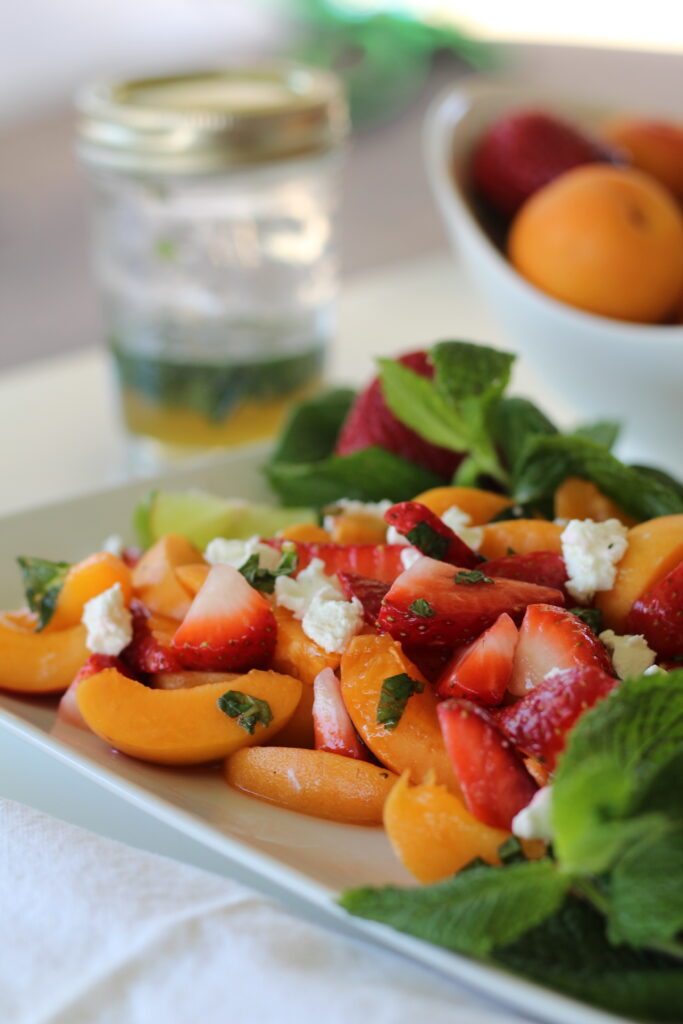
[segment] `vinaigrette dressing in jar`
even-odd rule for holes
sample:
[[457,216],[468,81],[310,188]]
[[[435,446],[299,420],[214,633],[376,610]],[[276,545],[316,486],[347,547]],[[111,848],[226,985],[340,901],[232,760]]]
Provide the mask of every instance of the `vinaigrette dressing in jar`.
[[134,467],[144,469],[214,447],[245,443],[274,435],[292,402],[318,386],[334,324],[336,269],[333,232],[340,147],[347,132],[347,110],[337,78],[330,74],[298,66],[251,68],[87,87],[79,97],[79,151],[91,179],[94,201],[94,260],[108,342],[116,370],[125,424],[132,438]]

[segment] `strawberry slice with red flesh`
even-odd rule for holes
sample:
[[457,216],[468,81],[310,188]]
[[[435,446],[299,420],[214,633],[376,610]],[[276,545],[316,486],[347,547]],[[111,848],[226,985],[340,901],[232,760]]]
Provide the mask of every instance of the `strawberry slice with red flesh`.
[[313,719],[314,725],[315,749],[325,751],[360,760],[369,760],[368,750],[358,737],[342,698],[340,681],[331,668],[325,668],[317,675],[314,682]]
[[683,562],[682,562],[667,575],[658,581],[635,602],[627,618],[626,628],[628,633],[639,634],[644,636],[649,646],[665,659],[680,658],[683,654]]
[[483,557],[473,550],[429,508],[417,502],[408,501],[396,504],[387,510],[384,517],[386,522],[393,527],[426,556],[461,567],[473,568],[483,561]]
[[331,543],[297,542],[286,542],[276,538],[263,541],[271,546],[281,550],[283,544],[294,544],[298,559],[297,572],[302,570],[315,558],[323,560],[326,574],[351,573],[371,579],[392,583],[404,569],[401,557],[406,547],[402,545],[389,545],[359,544],[343,545]]
[[[376,445],[394,453],[405,459],[431,471],[442,479],[450,479],[462,460],[462,454],[431,444],[397,419],[389,409],[384,399],[379,378],[375,378],[366,389],[358,395],[339,434],[335,450],[337,455],[345,455]],[[402,355],[397,361],[421,376],[433,378],[434,369],[423,350]]]
[[187,668],[208,671],[237,671],[266,667],[272,655],[276,638],[276,621],[268,601],[232,566],[223,563],[212,566],[203,585],[196,595],[184,619],[173,637],[172,644],[182,665]]
[[133,599],[131,605],[133,636],[131,641],[121,654],[122,659],[136,673],[178,672],[183,666],[172,644],[173,637],[177,627],[177,622],[164,616],[151,615],[148,609],[137,599]]
[[347,600],[356,597],[363,606],[364,620],[368,625],[375,626],[377,621],[382,601],[389,589],[389,583],[380,580],[370,579],[353,573],[341,572],[337,576],[343,593]]
[[569,731],[583,714],[611,692],[619,684],[619,680],[594,666],[579,666],[553,674],[515,704],[500,710],[497,715],[497,721],[500,728],[516,746],[527,754],[538,759],[550,772],[555,769],[557,758],[564,748]]
[[452,762],[468,810],[482,822],[496,828],[510,830],[514,816],[528,804],[539,787],[526,769],[521,757],[497,726],[490,712],[469,700],[450,698],[436,706],[445,745]]
[[565,588],[568,577],[565,561],[558,552],[546,551],[534,551],[534,552],[506,555],[490,560],[486,563],[486,575],[498,578],[514,579],[549,587],[563,592],[566,602],[573,601]]
[[393,583],[383,602],[378,619],[378,627],[407,644],[459,646],[475,640],[505,612],[516,622],[521,621],[527,606],[541,602],[563,606],[564,599],[560,591],[521,581],[491,578],[480,571],[457,567],[423,556]]
[[437,681],[436,690],[441,697],[465,697],[485,705],[494,706],[501,703],[512,673],[514,654],[518,639],[518,629],[508,614],[504,613],[480,637],[454,655]]
[[609,654],[604,646],[587,624],[570,612],[547,603],[531,604],[527,610],[520,629],[509,690],[514,695],[523,696],[541,684],[549,673],[555,670],[594,667],[609,675],[613,675]]

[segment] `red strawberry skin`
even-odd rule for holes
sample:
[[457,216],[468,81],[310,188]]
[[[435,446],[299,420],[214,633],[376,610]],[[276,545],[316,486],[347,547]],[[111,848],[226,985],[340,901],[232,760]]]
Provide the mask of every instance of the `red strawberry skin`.
[[603,644],[585,623],[569,611],[544,603],[532,605],[527,609],[520,630],[509,689],[515,696],[524,696],[542,683],[548,673],[555,670],[594,667],[609,675],[613,675],[609,654]]
[[616,153],[562,120],[541,110],[521,110],[503,116],[484,133],[474,151],[472,161],[472,180],[477,191],[496,211],[506,217],[512,217],[526,200],[537,190],[573,167],[594,162],[617,161]]
[[178,672],[183,667],[172,645],[172,639],[175,627],[171,628],[172,620],[168,623],[168,630],[154,628],[153,623],[158,619],[151,617],[150,613],[140,601],[133,599],[130,608],[132,615],[133,636],[130,644],[126,647],[121,656],[124,662],[131,667],[134,672],[139,673]]
[[[435,644],[453,647],[471,642],[491,626],[502,613],[506,613],[516,622],[521,620],[528,605],[540,602],[562,606],[565,599],[559,591],[516,580],[493,579],[489,582],[456,582],[458,574],[471,572],[446,563],[422,557],[393,583],[383,602],[378,620],[379,627],[400,641],[420,645]],[[427,602],[429,609],[414,607],[417,599]]]
[[315,748],[359,760],[369,760],[368,750],[358,737],[343,701],[340,681],[331,668],[325,668],[317,675],[314,682],[313,720],[314,724]]
[[406,501],[394,505],[386,511],[384,518],[386,522],[394,527],[401,535],[406,536],[421,525],[433,533],[428,543],[437,545],[440,549],[437,553],[425,550],[424,553],[441,561],[462,567],[473,568],[483,561],[483,557],[473,550],[431,510],[418,502]]
[[[444,479],[450,479],[462,460],[462,455],[429,443],[399,421],[389,409],[383,397],[379,378],[375,378],[367,388],[358,395],[348,415],[338,438],[335,451],[340,455],[346,455],[377,444],[411,462],[419,464]],[[434,370],[423,350],[402,355],[397,361],[422,376],[432,378]]]
[[437,711],[445,745],[453,764],[468,810],[481,821],[493,827],[510,830],[514,816],[530,802],[539,787],[527,771],[521,758],[510,742],[500,731],[490,713],[473,702],[461,699],[450,699],[439,703]]
[[229,565],[219,564],[211,567],[205,582],[195,597],[186,616],[173,637],[173,646],[183,667],[206,671],[237,671],[266,667],[272,655],[276,638],[276,621],[272,610],[266,599],[248,583],[238,571]]
[[485,705],[494,706],[501,703],[511,676],[515,650],[518,639],[518,630],[509,615],[503,613],[496,622],[471,644],[457,652],[445,667],[436,684],[437,694],[443,697],[464,697]]
[[555,769],[558,757],[565,746],[568,733],[582,714],[610,693],[619,683],[618,679],[593,666],[586,666],[568,669],[551,676],[526,696],[514,704],[499,711],[497,721],[500,728],[519,749],[541,761],[550,772]]
[[506,555],[488,561],[486,565],[486,574],[493,577],[521,580],[562,591],[565,597],[565,602],[571,603],[571,599],[565,588],[568,576],[564,560],[559,553],[548,551],[536,551],[527,553]]
[[627,618],[626,628],[628,633],[642,634],[651,648],[664,658],[677,658],[683,656],[683,561],[666,576],[657,582],[635,602]]
[[[402,545],[386,545],[360,544],[342,545],[333,543],[287,542],[288,546],[294,543],[298,559],[297,572],[303,569],[315,558],[323,560],[326,574],[349,573],[375,580],[379,580],[390,583],[405,570],[401,557],[406,548]],[[268,539],[263,542],[280,549],[285,542],[275,539]]]
[[382,601],[389,589],[389,584],[385,582],[368,578],[353,573],[339,572],[338,579],[343,593],[347,600],[351,600],[355,596],[363,606],[364,620],[368,625],[375,626],[380,609]]

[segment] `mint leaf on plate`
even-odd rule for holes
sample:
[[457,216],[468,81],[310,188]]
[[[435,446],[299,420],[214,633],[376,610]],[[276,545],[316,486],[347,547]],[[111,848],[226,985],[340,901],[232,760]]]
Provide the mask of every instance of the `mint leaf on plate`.
[[275,587],[275,581],[278,576],[289,576],[296,571],[298,564],[298,556],[294,547],[290,549],[283,548],[280,560],[273,571],[260,566],[260,556],[256,554],[251,555],[244,564],[240,566],[239,571],[253,588],[263,593],[273,594]]
[[393,887],[352,889],[344,893],[340,899],[341,905],[352,914],[378,921],[419,938],[459,952],[483,956],[500,946],[510,943],[560,908],[570,881],[561,875],[549,859],[539,861],[514,863],[501,868],[474,866],[443,882],[414,889]]
[[609,450],[613,448],[620,434],[621,426],[619,422],[611,420],[602,420],[580,426],[573,432],[573,436],[583,437],[601,445]]
[[56,562],[29,556],[19,556],[17,560],[21,572],[26,599],[30,610],[38,615],[36,633],[45,628],[53,616],[60,593],[68,572],[71,567],[67,562]]
[[383,679],[376,714],[376,722],[391,731],[398,726],[409,699],[413,694],[423,692],[425,683],[412,678],[405,672]]
[[491,426],[494,442],[502,452],[507,466],[514,471],[530,439],[539,436],[552,436],[558,433],[557,429],[547,416],[532,402],[526,398],[511,396],[513,397],[502,397],[493,405],[491,413]]
[[333,452],[339,432],[355,398],[355,392],[347,388],[338,388],[328,390],[302,402],[294,409],[283,429],[271,460],[272,462],[307,463],[318,461],[325,458]]
[[273,717],[270,705],[266,701],[236,690],[230,690],[219,697],[217,703],[220,710],[228,716],[236,719],[238,725],[252,736],[258,723],[266,727],[272,722]]
[[[683,928],[683,808],[678,821],[656,829],[628,847],[615,865],[610,875],[608,933],[610,939],[614,944],[627,943],[635,947],[653,945],[673,939]],[[672,779],[671,784],[677,787],[680,794],[680,779]]]

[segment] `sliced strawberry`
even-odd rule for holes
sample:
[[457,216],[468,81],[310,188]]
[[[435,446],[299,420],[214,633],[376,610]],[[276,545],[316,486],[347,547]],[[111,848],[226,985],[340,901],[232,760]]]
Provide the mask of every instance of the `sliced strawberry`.
[[564,748],[569,731],[584,712],[606,696],[619,684],[619,680],[594,666],[579,666],[553,674],[515,704],[500,710],[497,717],[498,725],[517,747],[525,753],[539,760],[550,771],[554,770],[558,756]]
[[515,650],[518,639],[518,629],[508,614],[504,613],[480,637],[454,655],[438,679],[436,687],[437,693],[443,697],[466,697],[479,703],[494,706],[502,701],[511,676]]
[[635,602],[627,618],[626,629],[628,633],[643,635],[651,648],[664,658],[678,658],[683,656],[683,562],[682,562],[667,575],[658,581]]
[[554,588],[564,594],[566,603],[572,600],[564,587],[569,577],[564,560],[558,552],[546,551],[536,551],[527,553],[505,555],[488,561],[485,566],[487,575],[498,578],[514,579]]
[[516,696],[523,696],[543,682],[548,672],[578,667],[595,667],[609,675],[613,675],[610,659],[606,648],[588,626],[571,612],[545,603],[531,605],[527,610],[520,629],[519,639],[515,654],[512,677],[509,686],[509,691]]
[[[464,456],[449,450],[429,443],[397,419],[387,406],[383,396],[379,378],[375,378],[366,389],[358,395],[341,430],[335,449],[337,454],[344,455],[375,445],[382,447],[431,471],[441,478],[450,479]],[[402,355],[397,361],[419,375],[430,378],[434,375],[434,369],[423,350]]]
[[409,660],[416,665],[425,678],[434,684],[443,672],[446,665],[451,658],[453,653],[452,646],[434,644],[425,646],[403,643],[402,647]]
[[183,666],[172,644],[174,634],[178,625],[176,620],[160,615],[152,615],[146,607],[137,599],[133,599],[130,608],[132,614],[133,636],[131,642],[122,653],[121,658],[137,673],[175,672],[181,670]]
[[338,579],[346,599],[350,600],[355,596],[363,605],[364,619],[368,625],[375,626],[383,598],[389,589],[389,584],[380,580],[370,579],[353,573],[339,572]]
[[361,760],[369,760],[368,750],[357,735],[342,698],[340,681],[331,668],[325,668],[317,675],[314,681],[313,717],[315,741],[315,749],[322,750]]
[[391,583],[404,569],[401,557],[406,548],[402,545],[376,545],[372,544],[342,545],[332,543],[298,542],[287,542],[277,539],[268,539],[263,542],[279,549],[286,543],[295,545],[298,558],[298,571],[306,567],[314,557],[322,560],[328,575],[339,573],[351,573],[371,579],[380,580]]
[[118,657],[100,654],[91,654],[87,661],[83,664],[60,700],[57,714],[60,719],[79,728],[89,729],[78,706],[76,692],[81,681],[108,668],[114,668],[122,674],[130,678],[136,678],[129,667]]
[[442,644],[452,648],[472,641],[492,625],[504,611],[515,621],[520,621],[527,605],[542,602],[563,605],[564,599],[559,591],[520,581],[491,578],[476,570],[455,567],[446,563],[422,557],[395,581],[384,599],[378,620],[379,627],[401,641],[414,644]]
[[473,568],[483,561],[483,557],[473,550],[429,508],[417,502],[409,501],[396,504],[387,510],[384,517],[386,522],[391,525],[425,555],[440,561],[467,568]]
[[238,570],[227,564],[218,564],[211,567],[205,582],[195,597],[187,614],[173,637],[172,644],[183,667],[208,671],[236,671],[264,667],[272,656],[276,638],[276,621],[268,601],[248,583]]
[[461,699],[449,699],[438,704],[437,711],[444,741],[461,788],[466,805],[473,815],[490,826],[510,830],[513,817],[529,803],[538,787],[527,771],[521,758],[507,738],[500,731],[490,713],[473,702]]

